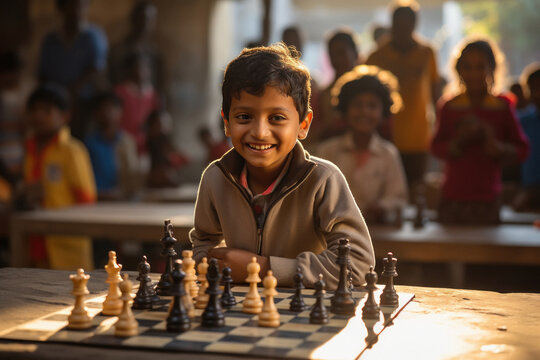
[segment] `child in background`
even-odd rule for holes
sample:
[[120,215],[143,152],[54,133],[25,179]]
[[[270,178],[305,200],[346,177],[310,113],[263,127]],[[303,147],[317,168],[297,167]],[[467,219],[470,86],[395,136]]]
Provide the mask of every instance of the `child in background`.
[[94,132],[85,139],[94,172],[99,200],[115,200],[128,199],[134,195],[137,189],[138,169],[138,161],[136,144],[131,136],[119,128],[122,114],[122,102],[113,92],[104,92],[97,95],[94,99],[93,113],[96,126]]
[[344,28],[334,32],[327,42],[327,48],[328,54],[334,73],[334,78],[331,84],[320,93],[320,105],[319,114],[315,114],[316,122],[313,124],[312,133],[313,140],[310,140],[310,144],[314,149],[321,141],[333,136],[343,134],[346,130],[346,124],[335,110],[331,103],[331,90],[338,78],[346,72],[350,71],[355,66],[360,63],[358,46],[355,40],[355,33],[350,29]]
[[525,107],[518,109],[518,116],[524,131],[528,137],[530,142],[530,154],[522,166],[521,172],[522,190],[518,192],[513,202],[514,209],[519,211],[528,210],[540,210],[540,63],[533,63],[525,69],[522,76],[525,90],[529,93],[528,99],[530,103]]
[[495,224],[499,223],[500,195],[502,189],[501,165],[523,161],[528,155],[528,143],[518,122],[512,106],[506,98],[496,95],[496,72],[502,65],[498,50],[487,40],[468,41],[459,53],[455,65],[455,69],[461,81],[462,87],[457,95],[447,101],[442,101],[438,114],[438,128],[431,144],[433,154],[445,161],[445,174],[439,211],[439,220],[444,223]]
[[406,181],[398,150],[393,144],[380,137],[376,130],[379,124],[399,109],[401,105],[401,99],[397,90],[397,79],[390,73],[373,66],[361,65],[339,77],[332,91],[334,104],[348,125],[349,129],[346,134],[328,140],[320,146],[318,155],[336,164],[344,174],[354,197],[367,222],[400,222],[402,210],[407,203],[408,198]]
[[366,273],[375,260],[372,245],[367,227],[342,174],[333,163],[308,155],[299,141],[306,137],[312,120],[310,105],[310,75],[295,50],[280,43],[272,46],[246,49],[226,67],[222,89],[223,98],[222,111],[226,135],[231,138],[234,149],[207,167],[202,176],[195,208],[194,228],[189,232],[197,262],[206,255],[217,259],[221,266],[231,266],[234,282],[244,282],[247,276],[246,265],[256,256],[264,275],[270,268],[281,286],[292,286],[297,267],[303,272],[305,285],[311,286],[323,275],[329,289],[336,289],[340,270],[336,262],[339,238],[347,237],[350,241],[350,263],[352,280],[355,285],[363,284]]
[[[24,166],[24,185],[22,195],[30,207],[42,207],[46,209],[55,209],[76,204],[95,202],[96,193],[93,173],[87,151],[82,143],[70,135],[67,125],[70,116],[67,93],[62,88],[49,84],[45,84],[36,89],[30,96],[27,103],[28,119],[31,135],[27,142]],[[48,236],[44,239],[35,239],[31,243],[31,259],[36,263],[42,265],[48,264],[53,269],[74,270],[78,268],[93,269],[91,238],[83,237],[57,236]]]
[[172,142],[171,134],[172,130],[172,119],[168,112],[161,110],[156,110],[149,115],[146,125],[147,129],[147,147],[150,157],[150,169],[147,178],[147,186],[153,188],[174,187],[179,185],[181,181],[180,170],[188,164],[189,160],[180,152],[175,147]]
[[122,119],[120,124],[121,128],[131,135],[136,141],[138,153],[142,154],[146,152],[146,144],[145,123],[148,116],[159,107],[159,98],[151,80],[152,79],[151,70],[148,58],[139,53],[132,53],[126,60],[126,66],[128,77],[126,80],[115,87],[115,93],[121,98],[123,105]]

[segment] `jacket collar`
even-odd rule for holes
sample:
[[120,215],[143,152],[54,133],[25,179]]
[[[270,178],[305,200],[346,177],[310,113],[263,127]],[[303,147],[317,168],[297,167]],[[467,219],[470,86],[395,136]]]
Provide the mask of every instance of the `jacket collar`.
[[[280,182],[277,189],[272,193],[280,194],[301,183],[316,165],[314,161],[310,160],[310,156],[298,140],[291,152],[292,159],[291,157],[289,168],[284,177]],[[233,147],[219,160],[215,163],[224,173],[228,177],[236,183],[241,189],[242,187],[239,182],[240,176],[245,163],[245,161]]]

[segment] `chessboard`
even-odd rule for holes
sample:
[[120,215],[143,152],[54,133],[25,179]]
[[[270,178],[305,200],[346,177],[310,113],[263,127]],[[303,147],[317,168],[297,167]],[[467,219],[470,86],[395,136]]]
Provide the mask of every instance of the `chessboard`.
[[[275,298],[276,306],[280,314],[280,326],[276,328],[258,327],[257,315],[242,313],[242,301],[247,292],[248,287],[236,286],[232,290],[238,304],[225,312],[225,326],[208,328],[200,326],[202,310],[197,310],[190,330],[182,333],[166,332],[166,319],[171,297],[163,297],[149,310],[132,310],[139,324],[139,335],[123,338],[114,336],[114,325],[117,320],[117,316],[106,316],[101,314],[102,304],[106,295],[87,300],[85,304],[90,314],[94,316],[91,328],[83,330],[71,330],[67,328],[67,319],[73,307],[67,308],[2,332],[0,338],[22,341],[37,342],[62,343],[111,348],[127,348],[174,352],[207,353],[243,355],[256,357],[302,359],[354,359],[360,357],[363,352],[375,345],[379,336],[384,336],[384,329],[390,326],[399,326],[399,314],[414,297],[413,293],[399,293],[399,305],[393,307],[381,306],[380,320],[362,320],[362,310],[367,294],[366,290],[357,290],[352,293],[357,302],[356,315],[351,317],[329,313],[329,322],[324,325],[311,324],[309,320],[310,307],[315,303],[314,289],[302,289],[308,310],[298,313],[289,310],[290,300],[294,293],[294,289],[277,289],[278,294]],[[325,306],[330,307],[330,298],[333,294],[329,290],[324,298]],[[379,299],[381,289],[375,290],[375,298]]]

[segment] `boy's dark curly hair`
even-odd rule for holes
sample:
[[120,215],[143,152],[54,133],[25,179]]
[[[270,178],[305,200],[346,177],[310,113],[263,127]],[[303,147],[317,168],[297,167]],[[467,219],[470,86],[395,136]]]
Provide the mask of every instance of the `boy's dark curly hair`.
[[311,110],[310,105],[311,88],[310,83],[310,74],[308,69],[300,60],[300,55],[293,47],[289,48],[281,42],[267,47],[246,48],[234,59],[228,65],[225,71],[222,87],[222,110],[225,118],[228,119],[232,98],[240,96],[241,90],[256,96],[262,96],[267,86],[271,86],[277,88],[285,95],[292,97],[294,103],[302,122]]
[[383,116],[388,117],[393,113],[397,112],[401,108],[402,102],[401,98],[398,92],[398,81],[392,74],[375,66],[359,65],[352,70],[342,75],[336,82],[331,92],[333,105],[344,115],[347,111],[351,100],[355,95],[363,93],[370,93],[375,95],[381,100],[383,107]]

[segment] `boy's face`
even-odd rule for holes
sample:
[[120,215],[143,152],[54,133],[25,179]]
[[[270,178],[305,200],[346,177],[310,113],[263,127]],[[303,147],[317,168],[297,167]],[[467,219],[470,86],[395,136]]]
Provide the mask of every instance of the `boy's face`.
[[338,39],[330,43],[329,48],[329,55],[332,66],[338,76],[352,69],[356,64],[358,59],[356,54],[354,50],[349,43],[344,40]]
[[60,129],[68,121],[69,113],[60,109],[53,104],[41,101],[36,101],[28,110],[28,118],[30,126],[36,137],[47,137],[54,136]]
[[97,109],[97,121],[100,128],[106,130],[114,130],[118,129],[121,119],[122,112],[122,108],[116,104],[112,102],[105,102]]
[[307,135],[312,117],[311,113],[301,122],[292,97],[283,94],[276,87],[267,86],[262,96],[256,96],[243,91],[238,98],[232,97],[228,119],[224,118],[226,135],[231,138],[232,143],[237,152],[245,159],[249,171],[261,171],[270,172],[279,170],[298,139],[304,139]]
[[383,117],[383,104],[380,98],[374,94],[369,92],[363,92],[355,95],[350,99],[345,116],[347,123],[350,125],[353,132],[363,134],[369,134],[373,133]]

